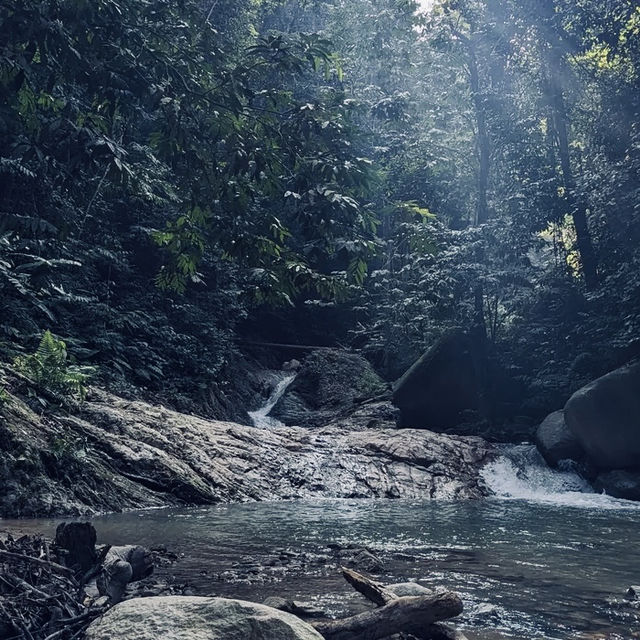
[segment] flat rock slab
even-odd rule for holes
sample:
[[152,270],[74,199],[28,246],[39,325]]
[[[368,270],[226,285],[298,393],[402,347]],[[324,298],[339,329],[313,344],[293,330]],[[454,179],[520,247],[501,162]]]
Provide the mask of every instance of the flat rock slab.
[[291,426],[269,430],[227,422],[213,421],[94,390],[79,416],[60,416],[54,421],[44,421],[22,405],[20,421],[7,420],[6,424],[20,430],[9,437],[33,449],[30,458],[37,461],[60,432],[84,445],[78,456],[53,470],[40,463],[23,479],[0,487],[0,515],[15,515],[14,501],[24,494],[22,483],[28,482],[31,501],[24,515],[75,514],[169,505],[315,498],[476,498],[487,494],[479,473],[491,450],[482,438],[443,435],[424,430],[403,430],[374,428],[352,431],[344,423],[311,430]]
[[310,626],[291,614],[260,604],[230,599],[187,596],[170,596],[132,599],[115,606],[100,619],[92,623],[86,631],[86,640],[208,640],[322,640],[322,636]]

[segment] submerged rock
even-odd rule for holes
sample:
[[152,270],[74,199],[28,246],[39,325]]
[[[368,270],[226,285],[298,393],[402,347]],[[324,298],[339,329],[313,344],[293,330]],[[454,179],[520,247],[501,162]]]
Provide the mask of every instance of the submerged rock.
[[263,640],[322,640],[322,636],[309,625],[293,615],[264,605],[231,599],[185,596],[143,598],[126,601],[115,606],[100,619],[92,623],[86,631],[86,640],[172,640],[245,640],[252,638]]
[[625,594],[625,597],[629,600],[637,600],[640,596],[640,586],[636,585],[631,585],[627,590]]
[[578,440],[593,464],[600,469],[607,470],[640,467],[640,363],[635,363],[616,370],[598,379],[574,393],[565,406],[565,419],[568,426]]
[[631,500],[640,501],[640,472],[636,472],[624,470],[615,470],[599,474],[594,482],[594,488],[599,491],[603,491],[612,497]]
[[[44,420],[16,400],[10,402],[19,409],[19,421],[5,413],[4,428],[9,437],[0,438],[0,470],[13,481],[0,484],[0,515],[37,515],[97,512],[167,505],[320,497],[474,498],[485,494],[479,471],[489,454],[489,446],[480,438],[442,435],[422,430],[370,429],[347,432],[340,425],[311,430],[289,427],[267,430],[225,422],[212,421],[94,390],[79,416],[60,416]],[[45,466],[42,455],[63,432],[71,442],[82,442],[82,447],[70,452],[56,465]],[[29,473],[18,473],[27,460]],[[21,456],[11,453],[13,446]]]
[[541,454],[549,466],[557,468],[561,460],[567,460],[580,461],[584,456],[584,452],[576,436],[570,431],[565,422],[564,415],[564,411],[560,410],[549,415],[539,426],[536,433],[536,444]]

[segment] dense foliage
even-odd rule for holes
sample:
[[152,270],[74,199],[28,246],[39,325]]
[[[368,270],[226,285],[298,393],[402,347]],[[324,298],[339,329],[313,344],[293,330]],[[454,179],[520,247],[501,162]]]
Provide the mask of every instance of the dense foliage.
[[219,401],[229,387],[239,340],[347,343],[362,350],[386,378],[395,378],[434,340],[450,329],[480,327],[496,360],[527,388],[522,408],[534,415],[560,402],[572,388],[633,355],[640,326],[640,204],[640,10],[632,0],[438,0],[426,10],[411,0],[217,0],[6,0],[0,7],[0,245],[1,350],[8,362],[20,351],[32,351],[47,328],[64,339],[74,359],[98,366],[101,379],[122,391],[135,384],[196,412],[225,413]]

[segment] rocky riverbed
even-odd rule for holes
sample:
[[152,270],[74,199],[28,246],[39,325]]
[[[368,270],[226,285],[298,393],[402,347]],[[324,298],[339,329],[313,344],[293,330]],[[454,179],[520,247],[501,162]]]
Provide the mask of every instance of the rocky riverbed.
[[390,419],[388,403],[366,403],[328,426],[311,430],[290,426],[269,430],[227,422],[207,420],[138,401],[129,401],[95,388],[77,414],[56,413],[43,418],[16,397],[9,397],[0,411],[0,480],[0,516],[69,515],[168,505],[273,500],[317,497],[458,498],[479,498],[487,493],[479,472],[490,455],[490,447],[482,438],[442,435],[423,430],[398,430]]

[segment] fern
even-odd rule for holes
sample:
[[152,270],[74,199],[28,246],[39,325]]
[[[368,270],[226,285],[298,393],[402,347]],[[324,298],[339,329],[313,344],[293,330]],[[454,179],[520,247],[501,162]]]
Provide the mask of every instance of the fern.
[[93,372],[93,368],[76,366],[68,363],[68,356],[65,342],[55,337],[48,329],[43,335],[39,345],[35,353],[27,356],[20,356],[15,359],[14,365],[18,371],[33,381],[37,385],[54,394],[70,395],[82,401],[86,398],[87,389],[86,385]]

